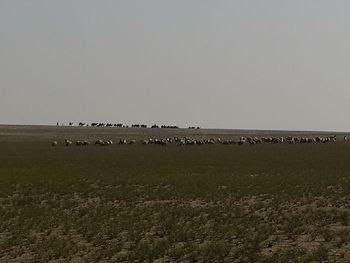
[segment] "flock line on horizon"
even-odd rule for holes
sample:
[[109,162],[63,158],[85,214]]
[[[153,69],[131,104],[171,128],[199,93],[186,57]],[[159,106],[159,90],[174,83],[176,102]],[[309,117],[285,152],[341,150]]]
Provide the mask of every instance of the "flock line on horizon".
[[[102,127],[127,128],[151,128],[156,129],[160,128],[165,129],[179,129],[180,127],[176,125],[160,125],[154,124],[150,126],[149,126],[145,124],[133,124],[129,125],[121,123],[107,123],[97,122],[93,122],[90,124],[82,122],[79,122],[77,126],[82,127],[99,127],[104,128]],[[198,126],[189,126],[188,129],[200,129],[200,127]],[[58,122],[57,121],[56,126],[67,126],[63,123],[60,123]],[[74,126],[74,122],[69,122],[68,125],[70,127]]]

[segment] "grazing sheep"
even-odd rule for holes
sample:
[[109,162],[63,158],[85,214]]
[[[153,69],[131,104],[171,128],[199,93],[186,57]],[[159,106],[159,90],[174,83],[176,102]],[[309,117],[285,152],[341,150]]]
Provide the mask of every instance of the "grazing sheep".
[[78,142],[77,140],[75,144],[78,146],[86,146],[90,145],[90,142],[86,140],[78,140]]
[[160,145],[165,146],[169,143],[168,142],[166,139],[161,139],[159,142]]
[[73,142],[67,139],[65,140],[65,144],[68,148],[68,146],[72,146]]
[[105,142],[104,141],[99,139],[100,140],[95,141],[95,145],[105,145]]
[[119,142],[119,144],[126,144],[128,142],[124,139],[120,139]]
[[104,144],[109,145],[113,145],[113,141],[112,140],[108,140],[104,142],[106,143]]

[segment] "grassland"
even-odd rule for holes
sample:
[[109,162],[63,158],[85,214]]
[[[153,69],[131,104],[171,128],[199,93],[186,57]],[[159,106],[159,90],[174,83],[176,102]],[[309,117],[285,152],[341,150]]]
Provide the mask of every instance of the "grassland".
[[52,139],[103,139],[165,137],[176,135],[183,136],[225,138],[239,136],[249,131],[171,130],[111,129],[36,127],[11,127],[1,126],[0,134],[0,262],[313,262],[350,262],[350,142],[340,142],[329,144],[265,144],[253,146],[211,145],[179,147],[174,145],[164,147],[156,145],[125,145],[77,147],[50,147]]

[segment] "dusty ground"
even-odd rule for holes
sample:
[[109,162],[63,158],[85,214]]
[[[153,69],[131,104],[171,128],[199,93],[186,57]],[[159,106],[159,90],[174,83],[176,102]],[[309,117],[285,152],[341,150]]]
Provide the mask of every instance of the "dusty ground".
[[266,144],[254,146],[214,145],[188,147],[147,145],[115,145],[108,147],[91,146],[66,148],[62,144],[54,148],[50,146],[51,140],[78,139],[104,139],[166,137],[175,136],[228,138],[240,136],[248,131],[199,130],[105,129],[46,127],[24,127],[2,126],[0,133],[0,262],[313,262],[350,262],[350,142],[338,142],[333,144],[297,145],[274,145]]

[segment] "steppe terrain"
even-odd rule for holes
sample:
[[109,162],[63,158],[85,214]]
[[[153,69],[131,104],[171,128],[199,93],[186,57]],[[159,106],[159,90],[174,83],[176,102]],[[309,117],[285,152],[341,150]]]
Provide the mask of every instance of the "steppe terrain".
[[[325,133],[269,131],[109,128],[36,126],[0,126],[0,262],[313,262],[350,262],[350,143],[342,140],[343,134],[338,134],[338,141],[334,143],[300,144],[223,145],[181,146],[171,144],[166,146],[140,144],[80,147],[76,146],[64,147],[64,139],[93,141],[99,139],[117,141],[122,138],[139,140],[149,138],[183,137],[198,138],[237,138],[241,136],[282,136],[287,135],[304,136],[325,136],[332,133]],[[59,142],[57,147],[50,146],[53,139]]]

